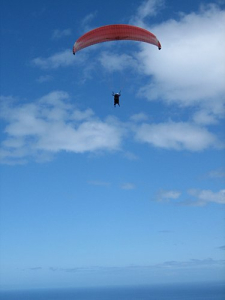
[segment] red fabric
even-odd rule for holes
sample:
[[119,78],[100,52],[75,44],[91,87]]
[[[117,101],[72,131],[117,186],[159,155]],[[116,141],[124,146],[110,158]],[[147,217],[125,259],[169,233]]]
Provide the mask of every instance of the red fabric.
[[131,40],[140,41],[148,43],[155,45],[161,50],[161,45],[156,36],[147,30],[142,28],[131,25],[117,25],[109,25],[97,28],[88,32],[79,38],[75,43],[73,49],[74,55],[78,51],[86,47],[99,43],[108,41],[119,40]]

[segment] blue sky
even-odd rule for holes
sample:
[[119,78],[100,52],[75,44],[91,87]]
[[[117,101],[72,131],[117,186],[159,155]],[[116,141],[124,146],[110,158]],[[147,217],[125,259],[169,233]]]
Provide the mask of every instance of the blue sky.
[[[225,279],[224,257],[225,245],[225,195],[224,184],[225,172],[224,149],[225,39],[225,1],[172,1],[166,0],[62,1],[12,1],[1,0],[1,67],[0,112],[1,144],[0,237],[1,289],[20,288],[104,286],[109,285],[220,281]],[[73,44],[82,34],[94,28],[108,24],[131,24],[143,27],[153,32],[162,44],[162,51],[149,44],[126,41],[111,42],[90,47],[72,55]],[[122,90],[121,106],[114,108],[111,92]]]

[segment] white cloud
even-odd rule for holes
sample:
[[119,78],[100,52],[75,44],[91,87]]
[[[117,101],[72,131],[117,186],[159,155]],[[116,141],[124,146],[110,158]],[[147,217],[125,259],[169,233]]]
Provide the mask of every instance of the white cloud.
[[198,106],[201,112],[195,115],[195,121],[202,124],[210,124],[215,123],[217,117],[224,117],[225,84],[224,86],[225,70],[225,41],[224,37],[225,31],[225,12],[215,5],[210,5],[202,8],[198,13],[180,14],[179,20],[169,20],[153,27],[149,28],[152,32],[156,34],[162,45],[162,50],[158,51],[153,47],[144,43],[140,44],[141,49],[138,58],[144,74],[149,75],[149,83],[140,89],[139,94],[151,101],[160,99],[168,103],[175,103],[181,106]]
[[212,111],[208,111],[204,109],[197,112],[193,115],[193,121],[198,124],[206,125],[217,124],[218,122],[217,118],[213,113]]
[[49,157],[48,153],[56,153],[60,151],[68,151],[78,153],[89,152],[103,150],[108,151],[120,149],[121,140],[123,135],[123,130],[118,131],[116,125],[108,120],[102,121],[95,117],[93,111],[89,109],[82,111],[78,110],[74,105],[70,103],[69,95],[61,91],[55,91],[31,103],[26,103],[19,105],[13,104],[11,98],[1,97],[1,118],[6,121],[3,140],[1,144],[1,160],[4,162],[9,162],[13,160],[19,163],[25,160],[30,156],[35,157],[45,156]]
[[225,204],[225,190],[221,190],[217,192],[214,192],[210,190],[202,190],[192,189],[187,192],[193,197],[193,200],[191,200],[188,202],[187,203],[197,206],[203,206],[209,203]]
[[120,143],[120,136],[116,132],[116,128],[114,128],[110,125],[101,121],[85,121],[76,128],[71,124],[67,124],[65,123],[61,124],[57,123],[48,125],[48,132],[41,136],[37,144],[36,145],[37,149],[50,151],[54,152],[63,151],[69,151],[77,153],[82,153],[87,151],[106,150],[116,150]]
[[75,120],[80,121],[87,119],[88,119],[93,116],[94,116],[94,112],[90,109],[87,109],[84,111],[75,110],[72,115]]
[[167,202],[173,200],[179,199],[179,198],[181,194],[182,193],[176,190],[162,190],[158,192],[157,197],[157,201],[161,202],[165,202],[165,201]]
[[146,124],[146,123],[136,127],[135,131],[136,139],[141,142],[144,142],[157,147],[168,149],[179,150],[200,151],[205,149],[209,147],[221,147],[220,143],[215,136],[204,128],[191,123],[179,122],[178,123],[172,122],[167,123],[151,124]]

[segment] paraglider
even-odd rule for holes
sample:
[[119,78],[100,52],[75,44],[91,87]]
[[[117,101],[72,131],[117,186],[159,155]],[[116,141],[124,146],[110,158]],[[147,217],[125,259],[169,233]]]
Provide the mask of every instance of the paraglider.
[[116,93],[112,92],[112,96],[114,96],[114,107],[116,107],[116,105],[120,106],[119,99],[121,95],[121,91],[118,93]]
[[[74,55],[79,51],[84,48],[100,43],[104,42],[120,40],[129,40],[143,42],[151,44],[157,46],[160,51],[161,45],[159,41],[155,35],[146,29],[131,25],[119,24],[114,25],[108,25],[97,28],[90,31],[81,36],[74,44],[73,49],[73,53]],[[114,96],[114,106],[118,105],[120,106],[119,102],[119,98],[122,93],[115,93],[115,95],[113,91],[112,95]]]
[[73,54],[84,48],[88,47],[95,44],[109,41],[122,40],[130,40],[144,42],[157,46],[160,51],[161,45],[156,36],[148,30],[132,25],[117,24],[115,25],[108,25],[97,28],[90,31],[81,36],[75,43],[73,47]]

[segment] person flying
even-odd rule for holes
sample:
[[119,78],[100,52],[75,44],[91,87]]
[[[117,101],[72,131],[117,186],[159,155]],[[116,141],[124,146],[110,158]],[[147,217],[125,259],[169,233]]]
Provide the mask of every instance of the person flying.
[[114,107],[116,107],[116,105],[120,106],[119,99],[121,95],[121,91],[118,93],[116,93],[112,92],[112,96],[114,96]]

